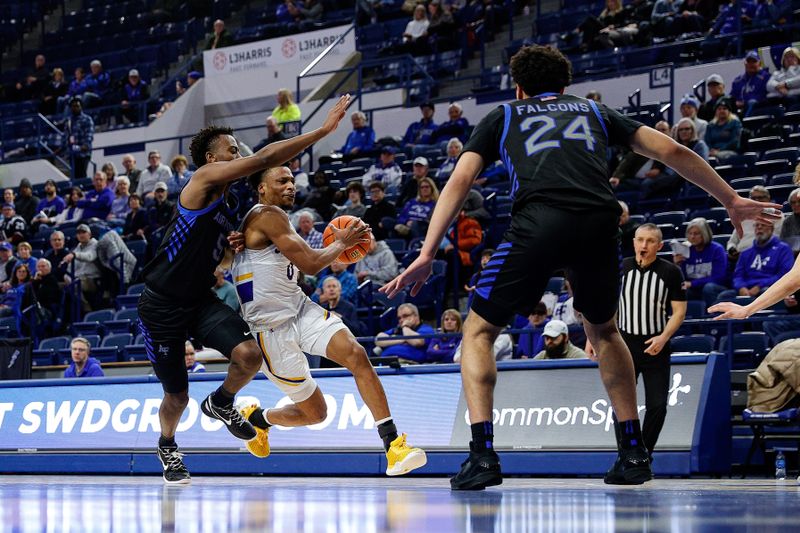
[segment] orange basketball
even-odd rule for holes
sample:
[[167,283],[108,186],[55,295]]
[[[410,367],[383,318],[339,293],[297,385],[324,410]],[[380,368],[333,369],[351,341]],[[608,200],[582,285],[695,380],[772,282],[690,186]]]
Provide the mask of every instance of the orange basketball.
[[[335,237],[330,227],[331,224],[338,229],[345,229],[360,220],[357,216],[343,215],[333,219],[323,232],[323,246],[327,247],[334,242]],[[338,262],[346,264],[356,263],[364,258],[369,253],[370,243],[359,243],[343,252],[337,259]]]

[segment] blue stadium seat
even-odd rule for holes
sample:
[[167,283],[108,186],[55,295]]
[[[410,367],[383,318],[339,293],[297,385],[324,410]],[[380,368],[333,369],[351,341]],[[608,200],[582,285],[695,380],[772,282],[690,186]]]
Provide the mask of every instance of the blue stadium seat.
[[800,158],[800,148],[794,147],[785,147],[765,151],[763,154],[763,158],[767,160],[772,160],[787,159],[793,166]]
[[793,184],[788,184],[786,185],[773,185],[766,187],[770,194],[771,198],[773,202],[781,204],[787,201],[790,193],[798,187]]
[[138,284],[133,284],[129,286],[126,292],[129,295],[137,295],[142,293],[145,287],[145,283],[136,283]]
[[716,339],[711,335],[687,335],[683,336],[678,336],[671,339],[670,343],[673,352],[692,352],[709,353],[713,350]]
[[138,294],[131,295],[125,294],[127,295],[120,295],[116,297],[116,304],[118,309],[127,308],[136,308],[138,303],[139,298]]
[[754,170],[756,174],[766,175],[770,177],[776,174],[786,173],[793,170],[787,159],[777,159],[773,160],[769,160],[757,161],[754,166]]
[[90,355],[98,360],[102,363],[106,363],[119,362],[119,349],[115,346],[109,346],[107,347],[92,348]]
[[[750,331],[746,332],[736,333],[733,336],[733,350],[752,350],[756,358],[761,359],[769,350],[769,338],[765,332],[761,331]],[[719,349],[724,352],[728,347],[728,335],[721,336]]]
[[657,225],[666,224],[670,224],[675,227],[679,226],[686,221],[686,213],[683,211],[669,211],[665,212],[656,213],[650,216],[649,222]]
[[550,278],[545,288],[545,292],[553,293],[557,295],[561,293],[564,289],[565,278],[560,276],[556,276]]
[[785,173],[781,174],[776,174],[771,177],[769,181],[769,186],[782,185],[786,185],[793,184],[794,174],[792,173]]
[[350,178],[362,177],[365,172],[364,168],[360,167],[354,167],[349,167],[340,168],[336,174],[336,179],[344,181]]
[[112,334],[105,337],[102,342],[101,347],[112,347],[122,348],[129,345],[133,344],[133,335],[129,333],[120,333],[118,334]]
[[41,350],[43,349],[32,350],[32,355],[31,362],[32,366],[47,366],[55,364],[56,352],[55,350],[49,349]]
[[763,186],[767,184],[764,177],[756,176],[758,177],[747,177],[734,179],[730,181],[731,187],[735,189],[749,189],[755,186],[759,185]]
[[705,302],[701,300],[687,300],[687,309],[686,318],[694,319],[695,318],[702,318],[707,315]]
[[141,344],[136,344],[132,345],[129,345],[122,348],[122,361],[147,361],[148,359],[146,352],[145,346]]
[[76,336],[84,336],[90,334],[104,335],[105,331],[105,327],[103,324],[114,319],[114,311],[109,309],[104,309],[90,312],[85,315],[83,321],[74,322],[72,325],[72,330]]
[[70,338],[65,336],[60,336],[56,337],[46,338],[40,341],[38,349],[41,350],[58,350],[68,348],[70,343]]
[[800,330],[795,330],[791,331],[784,332],[771,339],[772,341],[772,345],[775,346],[786,340],[795,339],[800,338]]

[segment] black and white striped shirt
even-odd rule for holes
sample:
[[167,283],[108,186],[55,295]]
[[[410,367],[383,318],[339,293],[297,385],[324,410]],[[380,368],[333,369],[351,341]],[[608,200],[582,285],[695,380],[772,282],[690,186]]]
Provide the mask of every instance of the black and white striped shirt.
[[633,257],[623,259],[623,268],[622,285],[619,303],[618,322],[620,330],[628,334],[652,336],[662,333],[666,325],[670,301],[686,301],[686,293],[682,286],[683,278],[680,268],[668,261],[658,258],[645,268],[640,268]]

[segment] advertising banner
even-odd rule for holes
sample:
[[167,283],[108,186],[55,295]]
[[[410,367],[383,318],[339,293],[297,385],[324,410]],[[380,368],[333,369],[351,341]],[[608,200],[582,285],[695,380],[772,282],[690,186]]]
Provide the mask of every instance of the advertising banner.
[[[53,387],[0,387],[0,451],[104,451],[151,450],[159,437],[158,410],[163,393],[159,382],[59,385],[56,381]],[[499,372],[495,401],[494,421],[497,449],[537,450],[542,449],[614,449],[611,410],[596,367],[576,368],[506,370]],[[414,444],[429,450],[462,449],[471,438],[459,372],[440,373],[400,373],[381,376],[398,429],[409,434]],[[269,435],[273,450],[373,450],[380,447],[373,419],[350,376],[316,378],[327,402],[327,417],[323,422],[309,427],[290,428],[274,427]],[[706,364],[673,365],[667,420],[658,445],[665,448],[690,449]],[[199,410],[199,403],[219,385],[220,380],[190,382],[190,402],[178,428],[177,441],[182,448],[226,451],[242,447],[219,421],[209,419]],[[258,399],[263,407],[280,407],[290,401],[264,378],[253,381],[236,397],[240,403]],[[638,392],[641,404],[644,397],[641,383]]]

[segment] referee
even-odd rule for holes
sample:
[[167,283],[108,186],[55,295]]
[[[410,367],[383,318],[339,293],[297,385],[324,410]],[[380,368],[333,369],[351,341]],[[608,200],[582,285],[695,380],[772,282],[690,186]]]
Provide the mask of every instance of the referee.
[[[682,324],[686,314],[687,305],[681,270],[671,262],[657,257],[657,253],[662,247],[662,233],[656,225],[647,223],[638,227],[633,240],[634,256],[623,260],[621,291],[618,310],[619,330],[632,355],[637,382],[641,373],[644,381],[646,412],[642,429],[644,443],[651,457],[666,417],[668,394],[670,383],[670,339]],[[666,318],[670,306],[673,314]]]

